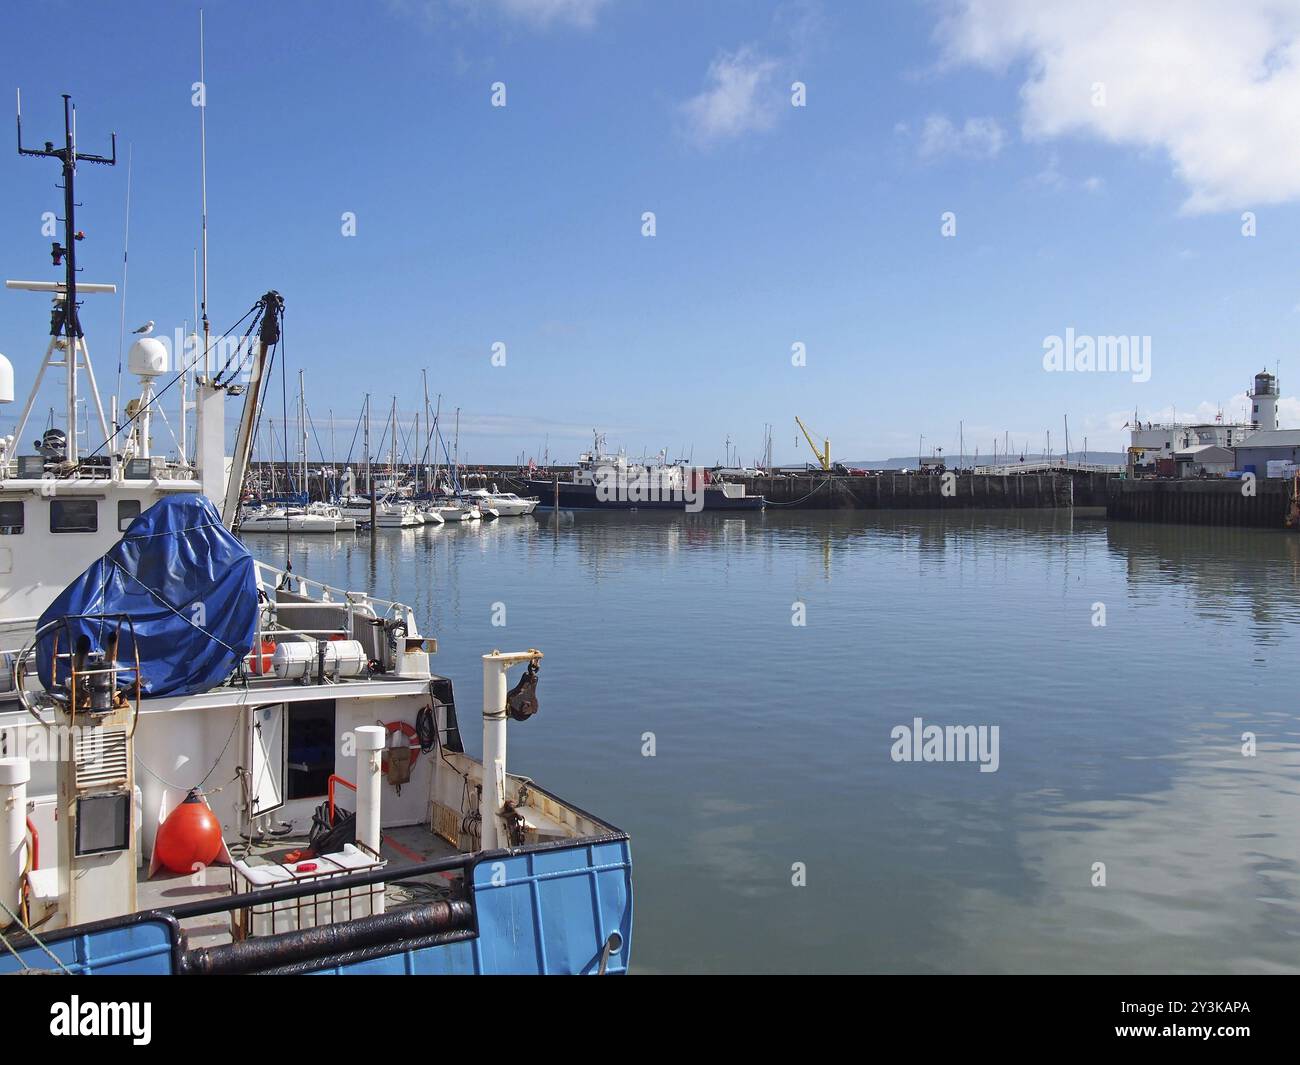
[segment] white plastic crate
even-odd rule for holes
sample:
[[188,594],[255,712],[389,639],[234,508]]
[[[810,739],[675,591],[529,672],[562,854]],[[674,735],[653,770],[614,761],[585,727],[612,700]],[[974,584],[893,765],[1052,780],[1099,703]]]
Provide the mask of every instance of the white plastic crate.
[[384,912],[384,883],[376,883],[329,890],[328,882],[348,875],[382,869],[386,862],[351,844],[346,844],[342,851],[306,859],[290,864],[269,864],[251,865],[239,860],[231,866],[232,896],[296,884],[321,885],[320,891],[273,903],[261,903],[232,910],[232,938],[238,940],[343,922]]

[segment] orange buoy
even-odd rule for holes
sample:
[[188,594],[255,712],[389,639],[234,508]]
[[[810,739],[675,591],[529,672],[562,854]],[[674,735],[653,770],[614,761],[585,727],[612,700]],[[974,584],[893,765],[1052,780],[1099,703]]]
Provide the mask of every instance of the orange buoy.
[[222,846],[222,835],[219,821],[197,789],[192,789],[183,801],[175,807],[159,828],[155,843],[155,855],[164,867],[174,874],[190,874],[199,866],[209,865],[218,857]]
[[250,671],[255,675],[262,675],[269,674],[272,669],[274,653],[276,648],[276,642],[268,640],[262,640],[260,654],[254,653]]

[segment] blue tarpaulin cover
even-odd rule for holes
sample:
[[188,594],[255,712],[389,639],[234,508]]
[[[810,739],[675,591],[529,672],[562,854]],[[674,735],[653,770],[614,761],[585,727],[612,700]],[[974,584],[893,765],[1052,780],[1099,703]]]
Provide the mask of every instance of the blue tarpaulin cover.
[[[206,496],[183,494],[164,498],[139,515],[127,529],[122,539],[62,592],[40,618],[39,627],[53,620],[81,615],[126,615],[131,618],[139,648],[143,696],[186,695],[206,690],[225,680],[252,647],[256,631],[258,598],[253,558],[243,544],[225,528],[218,513]],[[56,634],[59,654],[67,653],[82,633],[89,639],[91,650],[103,650],[118,627],[117,621],[82,618],[50,629],[37,644],[39,677],[47,689],[54,687],[51,666]],[[123,665],[135,662],[129,626],[121,625],[117,661]],[[66,684],[69,662],[65,657],[58,661],[59,681]],[[119,687],[131,683],[131,675],[119,675]]]

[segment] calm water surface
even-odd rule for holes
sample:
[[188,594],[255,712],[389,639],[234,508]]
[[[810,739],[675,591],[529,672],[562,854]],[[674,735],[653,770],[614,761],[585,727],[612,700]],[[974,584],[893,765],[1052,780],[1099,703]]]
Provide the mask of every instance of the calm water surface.
[[[510,767],[630,832],[635,866],[634,969],[644,972],[991,972],[1300,971],[1300,731],[1295,710],[1300,619],[1300,538],[1266,531],[1134,526],[1073,519],[1065,512],[767,514],[743,516],[577,515],[556,525],[550,517],[379,533],[376,538],[294,539],[294,571],[410,603],[441,648],[434,667],[454,679],[467,746],[479,753],[480,654],[495,647],[544,649],[538,717],[511,727]],[[907,764],[891,761],[891,729],[920,716],[926,723],[999,725],[1000,768],[983,774],[975,764]],[[284,540],[249,537],[258,556],[282,565]],[[1257,736],[1257,756],[1242,756],[1244,732]],[[791,886],[794,863],[805,864],[807,886]],[[507,627],[491,626],[495,603],[505,604]],[[806,626],[792,625],[793,603],[806,604]],[[1106,887],[1092,886],[1096,862],[1105,863]],[[643,757],[643,734],[653,733],[657,755]]]

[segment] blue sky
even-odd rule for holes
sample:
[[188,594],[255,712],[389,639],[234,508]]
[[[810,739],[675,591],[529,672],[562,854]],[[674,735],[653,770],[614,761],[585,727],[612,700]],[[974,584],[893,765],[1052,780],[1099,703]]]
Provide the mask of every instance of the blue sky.
[[[1300,294],[1296,276],[1300,158],[1293,51],[1300,19],[1267,3],[1097,5],[1083,22],[1070,5],[999,2],[784,3],[614,0],[419,0],[256,3],[206,1],[212,326],[228,327],[270,286],[285,295],[287,367],[306,369],[309,404],[322,437],[331,408],[344,449],[366,390],[413,415],[424,367],[445,409],[462,408],[462,452],[472,462],[510,461],[522,452],[571,459],[597,427],[616,445],[719,461],[728,436],[751,461],[770,422],[778,461],[809,459],[792,419],[798,413],[845,458],[878,458],[939,446],[987,452],[1004,433],[1035,450],[1069,418],[1072,444],[1118,450],[1127,416],[1238,414],[1252,373],[1279,363],[1286,397]],[[9,92],[22,88],[28,141],[61,135],[60,92],[75,96],[83,151],[105,150],[110,128],[134,154],[127,328],[151,318],[169,332],[192,315],[192,253],[198,239],[198,114],[190,99],[197,72],[198,3],[44,1],[0,13],[0,65]],[[0,155],[0,274],[53,279],[40,214],[59,208],[55,163],[16,156]],[[83,279],[120,282],[126,166],[80,171]],[[1044,372],[1043,339],[1069,330],[1151,337],[1151,375]],[[0,348],[15,365],[21,400],[45,345],[46,303],[32,294],[0,291]],[[116,377],[120,308],[114,297],[91,297],[83,313],[101,383]],[[56,36],[67,33],[78,65],[60,71]],[[1300,424],[1300,403],[1285,400],[1283,424]],[[806,84],[806,107],[791,106],[793,82]],[[506,84],[506,107],[492,107],[492,83]],[[356,236],[341,235],[343,212],[356,213]],[[506,344],[506,366],[491,365],[493,343]],[[791,365],[792,344],[806,345],[807,365]],[[956,214],[956,236],[941,235],[944,212]],[[1254,212],[1256,236],[1243,236],[1242,212]],[[655,212],[656,235],[641,235],[645,211]]]

